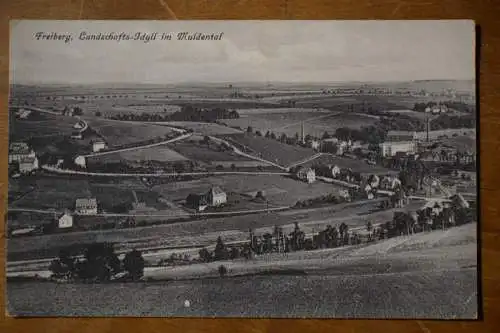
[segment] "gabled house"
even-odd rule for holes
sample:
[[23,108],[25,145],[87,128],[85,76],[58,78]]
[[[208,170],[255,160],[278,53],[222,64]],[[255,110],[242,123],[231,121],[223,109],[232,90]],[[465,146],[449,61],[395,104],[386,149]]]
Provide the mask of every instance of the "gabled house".
[[210,189],[206,195],[207,201],[210,206],[219,206],[224,204],[227,203],[227,195],[220,187],[216,186]]
[[24,157],[18,161],[19,165],[19,171],[22,175],[23,174],[29,173],[39,168],[39,162],[37,158],[38,157]]
[[97,199],[95,198],[78,198],[80,199],[76,199],[75,206],[75,213],[81,215],[93,215],[97,214],[98,210],[97,203]]
[[93,152],[98,152],[107,148],[106,143],[104,141],[98,140],[93,142]]
[[315,182],[316,178],[316,176],[315,171],[311,168],[304,168],[300,167],[296,173],[297,180],[298,179],[304,181],[308,183],[312,183]]
[[21,162],[21,160],[28,158],[32,158],[36,157],[35,151],[34,150],[30,148],[28,144],[23,142],[14,142],[9,145],[9,156],[8,160],[9,164],[13,162]]
[[67,228],[71,228],[73,225],[73,216],[68,212],[66,212],[64,213],[58,217],[58,227],[61,229]]
[[331,168],[331,172],[332,178],[336,178],[340,175],[341,171],[341,169],[336,165],[335,165]]

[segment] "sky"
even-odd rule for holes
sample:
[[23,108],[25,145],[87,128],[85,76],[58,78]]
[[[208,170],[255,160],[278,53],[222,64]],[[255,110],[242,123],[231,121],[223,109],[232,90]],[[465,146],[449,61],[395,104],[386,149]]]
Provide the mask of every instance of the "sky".
[[[10,57],[11,83],[21,84],[40,83],[84,84],[101,83],[133,83],[166,84],[189,82],[303,82],[397,81],[447,79],[470,80],[475,78],[475,34],[473,21],[290,21],[51,21],[21,20],[11,22]],[[158,40],[147,43],[140,41],[90,41],[77,39],[83,31],[90,34],[116,32],[173,33],[174,40]],[[177,32],[224,33],[221,41],[179,41],[174,38]],[[34,36],[37,32],[71,34],[74,41],[67,43],[57,40],[37,40]]]

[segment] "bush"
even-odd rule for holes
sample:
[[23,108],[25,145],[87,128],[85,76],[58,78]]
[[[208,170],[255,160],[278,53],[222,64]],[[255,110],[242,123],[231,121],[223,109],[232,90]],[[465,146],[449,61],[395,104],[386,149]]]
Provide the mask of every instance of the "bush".
[[218,268],[218,270],[220,277],[222,277],[226,276],[228,270],[227,269],[224,265],[220,265]]

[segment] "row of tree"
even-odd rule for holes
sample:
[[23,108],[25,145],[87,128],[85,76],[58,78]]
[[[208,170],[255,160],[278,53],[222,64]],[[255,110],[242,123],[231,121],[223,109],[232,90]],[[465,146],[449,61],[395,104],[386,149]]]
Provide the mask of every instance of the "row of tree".
[[103,282],[111,280],[114,275],[123,272],[132,280],[139,280],[143,275],[144,271],[145,261],[140,251],[134,250],[127,253],[121,262],[114,250],[113,245],[108,243],[97,243],[88,246],[84,249],[83,258],[80,258],[74,255],[68,250],[61,250],[57,259],[53,260],[50,264],[49,269],[52,273],[54,278],[58,279],[73,280],[77,280],[85,282]]
[[454,101],[441,101],[439,102],[431,101],[426,103],[424,102],[418,102],[414,104],[413,110],[419,112],[424,112],[428,107],[430,108],[443,106],[450,109],[456,110],[460,112],[475,113],[476,109],[474,105],[468,104],[464,102]]
[[230,110],[222,108],[205,109],[203,108],[196,108],[190,105],[186,105],[181,108],[181,110],[171,114],[163,115],[156,113],[151,113],[133,114],[135,113],[120,114],[108,117],[111,119],[130,121],[186,121],[209,122],[215,122],[221,119],[235,119],[239,118],[239,113],[235,110]]

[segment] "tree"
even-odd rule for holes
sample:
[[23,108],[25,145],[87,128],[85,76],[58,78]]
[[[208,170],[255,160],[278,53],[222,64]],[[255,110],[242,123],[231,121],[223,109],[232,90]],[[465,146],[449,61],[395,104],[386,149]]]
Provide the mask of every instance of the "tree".
[[234,171],[236,170],[236,166],[233,162],[231,165],[231,170]]
[[199,256],[201,260],[201,261],[206,262],[210,262],[212,259],[212,255],[206,248],[202,248],[199,252]]
[[266,138],[270,138],[270,131],[267,131],[265,135]]
[[74,115],[79,116],[83,114],[83,110],[79,107],[74,107],[73,110]]
[[220,265],[218,268],[218,270],[220,277],[225,277],[227,273],[227,269],[224,265]]
[[96,111],[95,114],[96,117],[101,117],[102,115],[103,114],[99,111]]
[[258,130],[254,133],[258,136],[262,136],[262,133]]
[[141,252],[134,249],[126,254],[123,260],[123,264],[124,268],[129,274],[132,279],[136,280],[140,279],[143,275],[144,271],[145,261],[143,257]]
[[78,263],[76,270],[80,278],[101,281],[106,281],[110,279],[111,275],[119,272],[121,267],[120,261],[114,252],[113,245],[108,243],[97,243],[89,246],[85,249],[84,260]]
[[228,259],[228,252],[226,246],[222,240],[223,239],[219,236],[217,239],[215,248],[214,253],[214,259],[217,260],[224,260]]
[[331,138],[331,135],[327,132],[325,131],[322,136],[322,138],[323,140]]
[[253,133],[253,128],[250,126],[248,126],[247,129],[247,133]]
[[[342,246],[348,244],[348,228],[347,224],[343,223],[342,222],[339,228],[339,232]],[[347,242],[346,240],[347,238]]]

